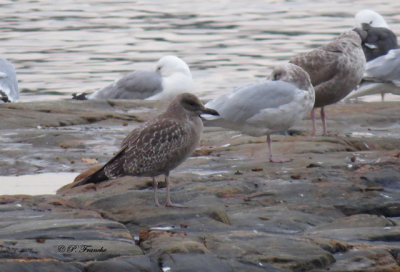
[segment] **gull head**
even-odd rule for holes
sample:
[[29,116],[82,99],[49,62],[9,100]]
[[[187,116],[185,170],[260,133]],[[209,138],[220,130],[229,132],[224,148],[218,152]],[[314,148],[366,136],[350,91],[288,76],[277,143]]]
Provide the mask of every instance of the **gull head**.
[[181,94],[176,96],[172,102],[170,104],[167,110],[167,111],[180,114],[184,112],[186,116],[197,117],[198,117],[202,114],[216,115],[217,116],[219,115],[218,112],[212,109],[208,108],[205,107],[198,97],[190,93],[183,93]]
[[198,98],[198,97],[190,93],[184,93],[182,94],[177,96],[177,98],[180,104],[187,113],[191,115],[199,116],[202,114],[208,114],[216,116],[220,115],[218,113],[218,112],[212,109],[208,108],[206,108],[203,104]]
[[271,74],[268,78],[269,79],[273,81],[279,81],[277,80],[283,81],[294,84],[296,86],[300,89],[305,90],[313,90],[313,88],[309,75],[305,70],[298,66],[294,64],[290,63],[285,63],[274,68]]
[[187,64],[181,59],[175,56],[170,55],[162,57],[157,63],[156,66],[156,72],[158,72],[161,76],[166,77],[170,76],[176,73],[181,73],[191,78],[191,73],[189,68]]
[[356,24],[357,22],[358,27],[362,27],[363,24],[367,24],[371,26],[372,27],[376,27],[389,28],[386,22],[382,16],[378,13],[372,10],[366,9],[359,11],[355,16]]

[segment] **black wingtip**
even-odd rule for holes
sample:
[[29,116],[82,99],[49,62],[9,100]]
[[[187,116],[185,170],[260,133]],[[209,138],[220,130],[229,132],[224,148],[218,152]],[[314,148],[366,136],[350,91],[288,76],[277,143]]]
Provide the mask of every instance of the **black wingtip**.
[[88,100],[87,95],[89,94],[85,92],[81,93],[73,93],[72,95],[72,99],[75,100]]

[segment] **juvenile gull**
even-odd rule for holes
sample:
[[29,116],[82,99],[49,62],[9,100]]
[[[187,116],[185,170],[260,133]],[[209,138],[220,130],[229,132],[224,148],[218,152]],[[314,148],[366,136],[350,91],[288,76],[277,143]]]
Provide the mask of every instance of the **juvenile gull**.
[[106,87],[92,94],[88,95],[88,99],[96,99],[100,100],[111,99],[143,99],[154,100],[171,99],[181,93],[193,91],[193,82],[190,70],[187,64],[181,59],[175,56],[168,55],[161,58],[156,64],[155,71],[136,71],[128,74]]
[[166,201],[166,206],[179,206],[172,203],[170,199],[169,176],[169,172],[183,162],[195,149],[199,143],[203,125],[199,114],[205,113],[215,115],[219,114],[214,110],[205,108],[195,95],[188,93],[177,95],[170,104],[165,112],[154,119],[149,121],[142,126],[132,131],[123,141],[120,149],[115,156],[108,161],[105,165],[92,175],[76,183],[73,187],[89,183],[99,183],[108,179],[112,179],[126,175],[139,176],[147,176],[153,178],[154,195],[155,206],[160,206],[157,195],[157,182],[155,177],[159,175],[165,175],[166,190],[167,194]]
[[346,99],[354,98],[366,95],[380,93],[383,101],[384,93],[390,93],[400,95],[400,49],[392,49],[385,55],[379,57],[367,62],[363,80],[360,85],[358,89],[352,92]]
[[219,113],[219,118],[207,118],[211,120],[205,122],[205,126],[219,126],[235,130],[239,130],[251,136],[267,136],[270,162],[283,162],[273,158],[272,154],[270,134],[278,132],[284,132],[305,116],[312,108],[314,104],[314,90],[307,73],[301,67],[288,63],[275,68],[270,76],[270,80],[245,86],[234,90],[229,94],[224,95],[207,103],[206,107],[214,109]]
[[398,44],[396,35],[390,30],[386,22],[382,16],[378,13],[372,10],[365,9],[360,11],[355,15],[355,19],[358,26],[362,28],[364,32],[364,36],[362,40],[362,45],[367,61],[372,60],[380,56],[387,54],[388,51],[392,49],[398,48]]
[[315,102],[314,107],[311,112],[311,116],[313,125],[313,135],[316,135],[315,117],[314,108],[321,108],[321,117],[323,125],[323,135],[327,135],[326,121],[324,107],[328,105],[333,104],[339,101],[352,91],[360,82],[364,72],[366,60],[361,45],[361,39],[359,33],[352,30],[344,33],[337,38],[325,45],[309,52],[300,54],[291,59],[290,62],[298,65],[308,72],[315,90]]
[[0,59],[0,101],[7,102],[16,102],[19,98],[18,81],[17,83],[16,73],[14,67],[11,62],[5,59],[1,58]]

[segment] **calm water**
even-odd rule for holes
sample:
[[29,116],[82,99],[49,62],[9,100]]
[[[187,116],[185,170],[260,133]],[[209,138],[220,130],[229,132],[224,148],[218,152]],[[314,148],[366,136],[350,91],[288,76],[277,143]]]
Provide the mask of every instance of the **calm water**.
[[122,75],[136,69],[153,69],[155,62],[163,55],[174,54],[183,58],[190,65],[196,85],[197,94],[203,98],[210,98],[252,81],[262,79],[275,64],[286,61],[294,55],[325,43],[340,33],[354,26],[354,13],[364,8],[374,9],[383,15],[394,32],[400,35],[400,1],[317,1],[277,1],[265,0],[239,1],[229,0],[206,3],[202,1],[183,0],[167,1],[84,1],[65,0],[61,2],[52,0],[30,1],[12,1],[2,0],[0,4],[0,55],[9,59],[15,64],[18,75],[22,101],[68,98],[72,92],[92,90],[103,87]]

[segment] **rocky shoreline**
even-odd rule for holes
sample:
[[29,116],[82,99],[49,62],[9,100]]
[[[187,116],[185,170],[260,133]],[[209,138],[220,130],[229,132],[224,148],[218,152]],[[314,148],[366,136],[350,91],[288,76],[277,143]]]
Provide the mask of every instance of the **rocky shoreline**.
[[[127,177],[98,185],[89,185],[72,189],[64,188],[55,195],[0,195],[0,271],[314,271],[361,271],[366,272],[400,271],[400,122],[400,104],[395,102],[375,103],[338,104],[327,108],[329,137],[309,137],[311,121],[307,119],[290,131],[288,135],[273,135],[274,154],[293,160],[280,164],[268,163],[265,139],[240,135],[236,132],[215,128],[206,128],[202,137],[201,145],[192,157],[171,173],[172,199],[188,207],[180,209],[153,207],[152,179]],[[118,148],[119,143],[131,129],[160,112],[166,105],[145,101],[64,101],[0,104],[1,136],[0,176],[55,172],[81,172],[99,163],[105,162]],[[166,196],[162,188],[160,192],[161,202]]]

